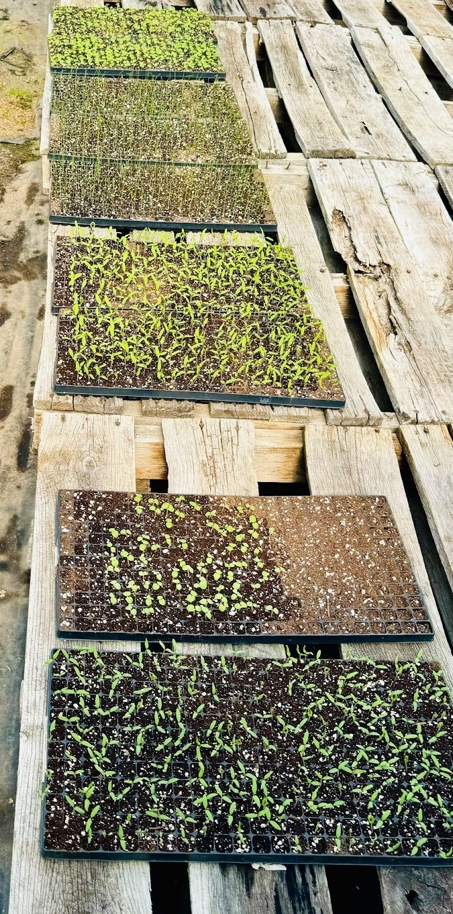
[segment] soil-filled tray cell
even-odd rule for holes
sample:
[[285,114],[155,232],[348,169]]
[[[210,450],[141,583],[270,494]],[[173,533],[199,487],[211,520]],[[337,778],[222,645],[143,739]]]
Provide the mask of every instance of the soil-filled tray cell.
[[446,686],[437,665],[414,662],[331,661],[305,653],[282,662],[238,658],[185,657],[168,652],[153,655],[147,648],[139,655],[56,650],[51,669],[50,718],[42,848],[45,856],[150,858],[155,860],[262,861],[404,865],[452,865],[453,841],[452,711]]
[[232,88],[224,82],[207,83],[198,81],[105,79],[71,76],[54,76],[52,102],[50,156],[93,157],[122,160],[163,161],[191,163],[212,163],[249,164],[254,162],[253,148]]
[[320,321],[313,315],[292,252],[280,246],[264,242],[253,247],[187,244],[184,239],[166,243],[148,243],[97,239],[92,236],[58,240],[56,252],[53,309],[60,314],[55,382],[56,392],[123,396],[282,403],[294,405],[343,407],[344,396]]
[[385,497],[203,497],[62,491],[59,500],[58,634],[97,638],[114,636],[135,638],[205,640],[365,640],[418,640],[433,637],[424,604]]
[[112,10],[107,8],[86,10],[74,8],[60,8],[53,11],[53,30],[49,36],[49,52],[51,69],[55,71],[68,70],[90,71],[96,73],[134,72],[138,75],[144,71],[159,74],[204,75],[210,76],[225,74],[217,49],[215,36],[209,16],[194,10],[160,10],[130,11]]
[[62,159],[51,162],[51,221],[140,226],[177,226],[183,229],[194,225],[200,230],[209,224],[215,224],[218,231],[224,226],[238,225],[249,231],[251,226],[262,226],[264,230],[276,231],[276,222],[261,173],[256,167],[221,164],[181,164],[164,162],[151,164],[90,159],[83,160]]

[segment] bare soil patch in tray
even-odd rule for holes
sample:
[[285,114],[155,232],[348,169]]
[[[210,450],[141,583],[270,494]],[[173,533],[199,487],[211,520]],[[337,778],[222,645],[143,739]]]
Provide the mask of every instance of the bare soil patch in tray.
[[155,639],[308,640],[417,639],[431,637],[431,629],[424,605],[387,502],[384,497],[202,497],[61,491],[59,507],[59,633],[90,637],[114,635]]
[[209,83],[204,81],[107,79],[92,77],[54,75],[53,84],[50,155],[155,161],[245,164],[254,163],[253,148],[232,88],[224,82]]
[[313,315],[292,253],[279,245],[262,243],[255,247],[230,246],[225,243],[211,247],[179,241],[159,244],[95,239],[91,236],[61,240],[57,243],[53,306],[60,313],[55,388],[58,392],[115,395],[281,402],[296,405],[343,407],[345,400],[321,322]]
[[62,159],[51,162],[51,222],[113,224],[137,227],[173,227],[201,229],[212,224],[220,227],[243,226],[244,230],[261,225],[270,231],[276,231],[276,222],[261,173],[257,168],[247,165],[207,164],[176,164],[165,162],[147,163],[130,161],[122,162],[104,159]]
[[113,857],[251,862],[255,860],[366,863],[451,865],[453,850],[452,825],[452,710],[442,674],[435,666],[422,663],[388,663],[331,661],[305,654],[285,662],[227,658],[183,657],[170,653],[130,655],[84,651],[55,651],[51,674],[50,723],[43,829],[43,853],[47,856]]

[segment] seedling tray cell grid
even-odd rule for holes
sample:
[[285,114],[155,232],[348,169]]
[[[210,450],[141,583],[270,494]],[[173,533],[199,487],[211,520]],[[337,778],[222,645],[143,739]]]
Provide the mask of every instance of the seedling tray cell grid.
[[216,39],[209,16],[194,10],[177,11],[173,9],[136,11],[114,11],[107,9],[93,9],[61,8],[53,11],[53,30],[49,37],[50,70],[55,73],[114,76],[122,75],[137,78],[150,75],[156,78],[211,79],[224,78],[225,74],[216,45]]
[[59,75],[78,76],[131,79],[141,79],[145,80],[149,79],[170,80],[202,80],[206,82],[225,81],[227,75],[223,72],[196,71],[152,70],[114,69],[71,68],[59,67],[53,66],[51,69],[52,74]]
[[110,396],[171,398],[341,408],[346,402],[321,323],[311,311],[294,257],[287,248],[264,242],[252,247],[232,246],[224,239],[214,247],[187,243],[184,236],[178,240],[159,243],[101,240],[91,236],[58,242],[56,252],[53,308],[59,315],[55,386],[57,392]]
[[49,857],[178,861],[384,864],[389,865],[452,865],[453,835],[452,711],[443,677],[435,665],[420,663],[387,663],[330,661],[304,654],[281,661],[193,657],[146,651],[136,655],[85,650],[55,651],[51,669],[48,758],[43,807],[42,854]]
[[156,640],[329,642],[350,641],[416,641],[432,639],[431,624],[385,497],[285,497],[277,498],[201,497],[65,491],[60,493],[57,525],[59,554],[57,583],[58,635],[74,637],[151,639]]

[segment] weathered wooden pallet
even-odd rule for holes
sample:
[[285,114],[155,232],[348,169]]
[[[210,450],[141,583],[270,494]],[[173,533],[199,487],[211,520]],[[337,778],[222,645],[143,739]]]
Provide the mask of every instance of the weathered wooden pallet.
[[[453,415],[453,336],[450,318],[443,315],[443,300],[436,308],[425,286],[424,275],[436,271],[428,266],[430,250],[429,243],[419,265],[416,251],[412,256],[413,230],[406,226],[407,218],[399,196],[400,187],[404,189],[405,205],[415,211],[423,205],[423,191],[418,201],[409,197],[419,184],[428,199],[428,178],[417,163],[389,163],[358,161],[311,160],[309,169],[334,246],[348,264],[348,274],[363,323],[400,422],[451,422]],[[436,290],[444,281],[444,261],[439,259]],[[406,178],[407,174],[411,177],[408,189]],[[449,219],[445,209],[442,217]]]
[[[329,428],[312,428],[305,431],[305,447],[308,480],[311,494],[361,495],[380,494],[386,495],[416,575],[432,615],[435,638],[432,643],[423,647],[424,659],[440,661],[449,686],[453,691],[453,660],[451,651],[431,589],[392,444],[390,431],[383,429]],[[448,911],[453,897],[453,872],[431,869],[429,878],[419,869],[410,867],[399,870],[388,868],[378,869],[384,914],[407,914],[416,908],[407,899],[414,901],[420,912]],[[365,653],[360,645],[345,645],[342,652],[346,658],[358,658],[367,655],[376,660],[414,659],[422,645],[367,645]],[[436,499],[442,499],[444,490],[440,486],[436,491]]]
[[[81,910],[96,911],[103,907],[113,914],[151,911],[147,864],[72,863],[40,860],[38,853],[39,784],[45,764],[46,669],[44,662],[54,641],[53,597],[55,500],[58,487],[130,490],[134,488],[133,420],[129,417],[44,414],[39,454],[39,470],[26,667],[24,676],[22,733],[11,903],[11,914],[22,914],[22,910]],[[424,646],[424,655],[441,661],[449,682],[453,684],[452,657],[431,591],[403,487],[390,429],[336,428],[313,426],[304,429],[305,455],[309,486],[313,494],[386,494],[428,605],[436,633],[434,644]],[[171,492],[256,493],[259,475],[253,425],[249,422],[202,420],[165,420],[160,424],[142,425],[142,441],[137,443],[136,452],[147,442],[146,465],[141,464],[144,454],[135,456],[135,470],[143,478],[157,478],[161,472],[163,454]],[[332,914],[330,898],[323,868],[303,867],[277,871],[251,871],[248,867],[191,865],[189,871],[192,914],[254,914],[259,908],[273,914],[281,909],[293,914]],[[380,870],[385,914],[395,914],[390,902],[395,891],[401,899],[414,887],[422,901],[428,891],[426,877],[411,869],[400,872]],[[414,657],[417,645],[367,645],[366,654],[375,657]],[[436,882],[439,900],[451,891],[451,875],[444,871]],[[363,647],[344,649],[348,656],[363,655]],[[159,449],[153,445],[160,435]]]
[[252,25],[248,23],[242,26],[232,20],[224,22],[216,22],[214,27],[218,41],[218,49],[226,74],[226,78],[235,93],[242,115],[248,127],[256,154],[261,157],[286,157],[286,149],[279,131],[259,73],[254,50]]
[[446,18],[438,11],[430,0],[391,0],[392,4],[406,20],[409,29],[419,41],[421,45],[450,86],[453,86],[453,28]]
[[453,166],[440,166],[434,170],[439,180],[439,182],[453,211]]

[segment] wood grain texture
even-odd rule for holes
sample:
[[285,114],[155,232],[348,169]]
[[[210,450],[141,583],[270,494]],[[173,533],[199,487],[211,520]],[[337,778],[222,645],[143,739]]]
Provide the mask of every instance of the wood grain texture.
[[304,178],[299,176],[270,174],[263,173],[278,224],[280,241],[290,246],[301,271],[303,281],[309,291],[307,295],[314,312],[322,321],[328,342],[332,352],[345,395],[346,405],[343,410],[326,410],[327,422],[378,425],[382,423],[382,415],[365,380],[340,310],[331,278],[326,266],[320,245],[305,201]]
[[356,26],[374,29],[378,28],[386,21],[379,11],[378,6],[371,0],[338,0],[336,5],[339,10],[344,21],[348,27]]
[[286,871],[276,871],[255,870],[248,866],[223,865],[214,867],[209,867],[202,864],[192,864],[189,868],[190,887],[192,914],[265,914],[332,914],[331,902],[324,868],[288,866]]
[[444,320],[447,332],[451,334],[453,317],[453,222],[439,194],[431,170],[421,163],[411,163],[373,162],[373,169],[390,212],[406,245],[422,276],[424,289],[438,314]]
[[279,131],[257,67],[253,41],[253,31],[250,22],[242,28],[238,23],[230,22],[216,22],[214,26],[218,42],[218,50],[227,75],[227,79],[235,94],[238,104],[251,136],[256,153],[259,157],[286,157],[286,148]]
[[306,464],[310,493],[320,495],[383,495],[387,498],[430,615],[435,635],[433,643],[415,644],[349,644],[342,647],[343,656],[354,658],[368,656],[374,659],[415,658],[420,649],[427,660],[437,660],[441,663],[449,686],[453,689],[453,667],[452,656],[430,585],[411,515],[392,442],[391,430],[385,429],[336,428],[312,426],[305,431]]
[[337,125],[308,69],[307,65],[297,43],[292,23],[287,21],[267,21],[259,19],[257,25],[260,37],[264,41],[273,72],[274,80],[280,96],[283,100],[292,124],[297,141],[307,157],[319,155],[329,157],[354,156],[354,151],[347,138]]
[[452,908],[452,878],[451,871],[440,868],[433,868],[425,869],[410,866],[405,868],[378,868],[378,875],[380,880],[383,908],[383,914],[451,914]]
[[423,277],[405,245],[386,203],[371,163],[366,161],[311,160],[309,169],[334,247],[348,264],[348,275],[363,324],[397,416],[402,422],[446,422],[453,413],[453,350],[450,336],[423,287]]
[[99,914],[151,914],[149,867],[146,863],[110,863],[50,860],[41,859],[39,850],[40,800],[46,758],[48,657],[55,644],[55,522],[57,493],[60,488],[103,489],[130,491],[135,487],[133,421],[127,418],[45,413],[43,420],[38,461],[38,473],[26,652],[22,696],[21,732],[9,914]]
[[446,426],[430,426],[416,427],[402,427],[400,435],[406,457],[410,466],[434,539],[451,587],[453,591],[453,442]]
[[440,166],[434,170],[451,208],[453,209],[453,166]]
[[195,5],[197,9],[209,15],[213,20],[219,20],[246,21],[246,16],[238,0],[195,0]]
[[295,14],[295,18],[299,21],[312,24],[321,23],[332,25],[333,20],[326,11],[320,0],[290,0],[290,4]]
[[49,225],[47,268],[47,284],[44,321],[42,342],[33,399],[34,409],[51,409],[53,394],[53,383],[57,341],[57,317],[51,313],[56,238],[58,233],[58,226]]
[[430,35],[421,35],[418,40],[426,52],[449,85],[453,88],[453,37],[443,38]]
[[418,63],[411,49],[399,28],[385,24],[377,28],[351,27],[351,36],[367,71],[401,129],[409,141],[417,150],[425,161],[433,167],[439,164],[451,164],[453,160],[453,120],[446,110],[441,100]]
[[267,18],[268,19],[295,19],[294,13],[290,6],[283,0],[241,0],[241,4],[245,11],[249,20],[255,22],[259,19]]
[[453,28],[448,21],[436,8],[431,0],[391,0],[391,5],[395,7],[406,20],[408,27],[413,34],[418,38],[424,35],[428,35],[435,36],[439,38],[453,38]]
[[208,419],[187,419],[181,420],[165,419],[161,422],[168,473],[169,491],[180,494],[213,494],[226,495],[230,494],[249,495],[259,494],[254,462],[254,428],[251,423],[243,421]]
[[358,158],[370,158],[415,161],[415,156],[400,130],[377,93],[353,48],[348,31],[333,24],[312,26],[296,23],[296,29],[304,54],[326,104],[339,126],[347,136]]

